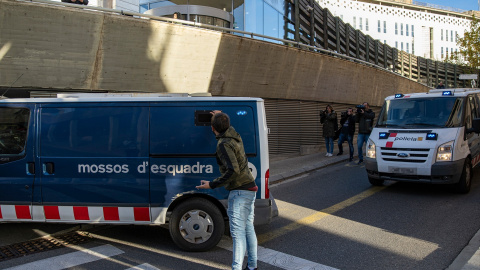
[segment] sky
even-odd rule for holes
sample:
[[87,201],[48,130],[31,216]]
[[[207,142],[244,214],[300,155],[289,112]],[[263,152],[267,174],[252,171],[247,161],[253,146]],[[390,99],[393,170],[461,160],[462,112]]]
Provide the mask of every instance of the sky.
[[417,0],[420,2],[428,3],[436,5],[446,6],[465,10],[479,10],[478,4],[478,0]]

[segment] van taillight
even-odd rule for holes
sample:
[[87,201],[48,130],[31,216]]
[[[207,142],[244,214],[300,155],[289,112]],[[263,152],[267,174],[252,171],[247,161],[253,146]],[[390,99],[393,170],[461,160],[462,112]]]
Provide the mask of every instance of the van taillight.
[[268,168],[265,174],[265,199],[268,199],[269,197],[269,170]]

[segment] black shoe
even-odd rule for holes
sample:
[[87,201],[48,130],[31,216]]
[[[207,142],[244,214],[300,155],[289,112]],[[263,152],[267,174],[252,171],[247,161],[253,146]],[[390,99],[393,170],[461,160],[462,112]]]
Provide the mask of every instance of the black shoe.
[[363,160],[358,160],[360,161],[356,164],[358,165],[362,165],[363,164]]
[[[243,269],[245,270],[249,270],[248,266],[247,266]],[[254,268],[254,270],[257,270],[257,268]]]
[[343,152],[340,152],[336,155],[339,156],[343,154]]
[[349,162],[352,162],[353,161],[353,157],[350,157],[349,160]]

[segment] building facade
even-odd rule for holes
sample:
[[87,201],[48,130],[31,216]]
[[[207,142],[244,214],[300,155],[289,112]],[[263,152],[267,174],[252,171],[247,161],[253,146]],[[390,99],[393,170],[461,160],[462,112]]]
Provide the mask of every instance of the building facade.
[[470,12],[445,8],[439,6],[431,7],[423,3],[408,1],[397,1],[337,0],[316,0],[322,7],[330,10],[334,15],[339,17],[346,23],[368,35],[402,51],[426,58],[442,60],[449,56],[458,50],[457,41],[458,37],[463,37],[465,31],[469,30],[471,18]]
[[[321,7],[329,9],[332,14],[339,17],[345,22],[367,35],[402,51],[426,58],[442,60],[459,50],[456,43],[458,37],[463,37],[465,31],[469,29],[471,17],[471,12],[445,8],[437,6],[432,7],[427,4],[410,0],[396,0],[391,1],[379,0],[315,0]],[[140,13],[171,17],[231,28],[273,37],[294,40],[294,16],[291,1],[277,0],[140,0],[139,9]]]

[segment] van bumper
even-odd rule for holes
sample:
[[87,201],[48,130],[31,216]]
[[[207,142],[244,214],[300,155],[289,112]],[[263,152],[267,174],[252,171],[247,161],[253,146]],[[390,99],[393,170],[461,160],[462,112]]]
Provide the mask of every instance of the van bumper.
[[254,225],[256,225],[269,224],[274,217],[278,216],[278,208],[274,199],[271,193],[270,194],[270,198],[268,199],[258,199],[255,201],[254,220]]
[[376,159],[370,159],[366,158],[365,161],[365,166],[368,176],[375,179],[388,180],[411,182],[416,182],[436,184],[451,184],[458,183],[460,179],[463,169],[465,159],[457,160],[459,161],[443,162],[438,162],[432,165],[431,171],[431,175],[408,175],[392,173],[379,172],[377,163]]

